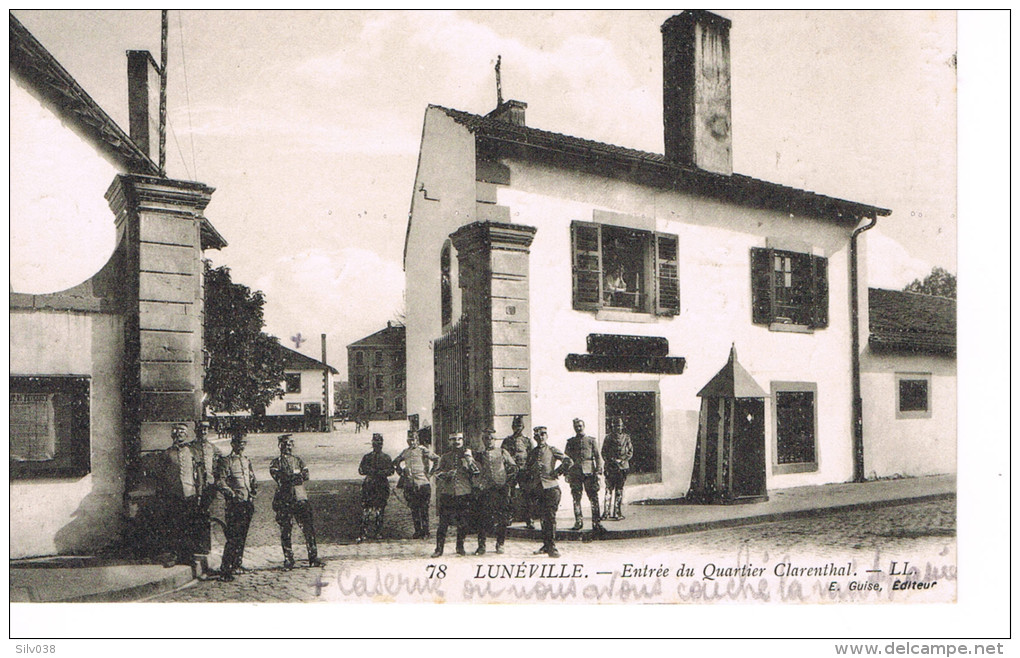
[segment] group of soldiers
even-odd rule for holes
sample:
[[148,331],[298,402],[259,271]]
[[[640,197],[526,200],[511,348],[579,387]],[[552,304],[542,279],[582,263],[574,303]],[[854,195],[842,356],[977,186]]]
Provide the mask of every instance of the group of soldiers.
[[[161,468],[164,518],[159,526],[164,534],[164,564],[187,563],[196,555],[207,555],[211,547],[209,510],[216,494],[223,495],[225,512],[224,531],[226,541],[218,576],[220,580],[231,581],[236,573],[244,572],[242,561],[247,536],[254,510],[257,482],[251,460],[243,454],[247,443],[245,429],[236,427],[231,430],[231,452],[223,456],[205,438],[200,430],[191,442],[187,424],[177,423],[171,429],[172,445],[162,453]],[[280,455],[271,462],[270,473],[277,485],[272,506],[280,531],[285,569],[296,566],[290,537],[294,520],[300,525],[305,537],[309,566],[323,566],[317,555],[317,546],[311,509],[305,487],[310,475],[303,461],[293,454],[294,443],[291,433],[278,436]]]
[[[513,433],[497,444],[493,427],[484,429],[481,436],[482,449],[474,453],[466,446],[462,432],[449,435],[442,457],[418,441],[416,432],[408,432],[407,447],[393,460],[383,450],[384,440],[381,434],[372,434],[372,450],[360,461],[362,515],[357,542],[381,538],[384,514],[391,491],[389,477],[399,474],[397,485],[410,509],[416,538],[430,539],[429,507],[435,480],[438,521],[434,558],[443,555],[449,526],[456,526],[456,553],[466,555],[465,542],[469,533],[477,534],[476,556],[486,554],[488,537],[495,538],[495,553],[502,554],[508,525],[518,521],[533,529],[534,518],[541,521],[542,546],[535,553],[559,557],[555,544],[556,516],[561,496],[559,477],[566,476],[573,501],[574,530],[583,530],[582,495],[588,495],[593,530],[597,535],[604,531],[601,521],[622,519],[623,491],[633,455],[632,441],[623,431],[623,419],[616,419],[600,450],[596,439],[585,434],[584,420],[573,419],[574,432],[562,451],[549,444],[546,426],[534,426],[532,441],[524,433],[523,417],[517,415],[512,422]],[[231,429],[231,453],[222,456],[198,430],[190,442],[188,425],[181,423],[171,427],[172,445],[162,453],[164,516],[159,526],[164,534],[164,563],[187,562],[210,551],[210,507],[216,494],[223,495],[225,511],[224,533],[226,541],[218,577],[227,582],[243,571],[242,559],[257,492],[257,482],[251,461],[244,453],[247,442],[244,428]],[[270,474],[277,486],[272,506],[279,529],[285,569],[295,567],[291,536],[295,520],[304,533],[309,566],[320,566],[313,517],[306,488],[310,473],[301,458],[293,454],[294,442],[291,433],[278,436],[279,455],[270,463]],[[599,502],[600,480],[605,475],[605,504]]]
[[[436,505],[439,518],[433,557],[443,556],[449,526],[456,525],[456,553],[466,555],[465,540],[472,531],[477,534],[476,555],[486,554],[488,537],[495,537],[495,553],[502,554],[508,525],[519,520],[531,529],[536,518],[541,521],[542,545],[535,553],[559,557],[555,544],[556,516],[561,496],[559,477],[565,475],[571,492],[575,522],[572,530],[583,530],[582,497],[585,493],[590,503],[593,532],[603,533],[602,520],[622,520],[623,491],[633,455],[633,446],[620,418],[615,419],[600,451],[597,440],[585,434],[585,422],[578,418],[573,421],[575,435],[569,438],[563,451],[549,444],[546,426],[534,426],[534,440],[524,434],[523,416],[516,416],[511,424],[513,432],[497,446],[493,427],[481,431],[482,450],[474,454],[466,446],[462,432],[449,435],[442,457],[419,443],[415,432],[408,433],[407,446],[394,460],[382,451],[384,440],[380,434],[373,434],[372,451],[363,457],[358,472],[365,477],[362,488],[363,516],[358,542],[381,537],[383,517],[390,492],[389,477],[396,473],[400,476],[397,487],[403,491],[415,528],[413,538],[430,538],[429,512],[432,479],[436,482]],[[604,474],[606,484],[604,506],[599,501],[600,480]]]

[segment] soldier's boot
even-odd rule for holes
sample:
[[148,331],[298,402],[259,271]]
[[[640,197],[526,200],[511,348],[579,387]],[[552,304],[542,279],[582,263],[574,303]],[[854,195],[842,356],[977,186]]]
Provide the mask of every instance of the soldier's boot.
[[377,514],[375,518],[374,531],[374,539],[382,539],[382,529],[384,517],[384,510],[380,509]]
[[602,519],[605,520],[614,518],[611,513],[612,507],[612,490],[607,489],[604,495],[604,499]]
[[622,514],[622,490],[617,490],[616,495],[614,513],[614,518],[621,520],[626,517]]
[[598,496],[596,494],[591,501],[592,507],[593,530],[597,533],[600,533],[604,531],[601,521],[601,516],[599,506]]
[[442,556],[444,551],[445,541],[445,535],[441,533],[437,534],[436,547],[432,557],[435,558]]
[[317,543],[313,536],[312,538],[306,538],[306,543],[308,555],[308,559],[309,567],[318,567],[325,566],[324,562],[319,559],[317,553]]
[[421,517],[421,537],[427,539],[431,537],[428,506],[427,506],[422,509],[420,519]]
[[583,527],[583,518],[582,513],[581,506],[580,502],[574,502],[573,507],[575,522],[574,526],[571,529],[575,531],[581,530]]
[[283,551],[284,557],[284,569],[292,569],[295,565],[295,561],[293,553],[291,549],[284,547]]

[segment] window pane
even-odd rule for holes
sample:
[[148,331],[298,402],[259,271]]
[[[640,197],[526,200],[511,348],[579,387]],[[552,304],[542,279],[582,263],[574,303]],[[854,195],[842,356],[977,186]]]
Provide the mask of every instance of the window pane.
[[649,255],[651,234],[647,232],[608,226],[602,227],[603,250],[602,254],[603,268],[603,302],[610,307],[644,310],[648,291],[646,271],[646,259]]
[[56,452],[56,430],[54,418],[53,394],[19,394],[11,393],[10,398],[10,459],[17,461],[48,461],[54,459]]
[[899,383],[899,411],[903,412],[912,411],[928,411],[928,382],[924,379],[901,379]]
[[301,393],[301,373],[287,373],[285,376],[285,391],[288,393]]
[[775,321],[796,324],[810,325],[813,280],[810,254],[803,254],[782,252],[775,255],[774,292]]
[[629,434],[633,445],[634,453],[631,463],[631,473],[656,473],[658,469],[658,457],[656,427],[656,392],[606,392],[605,397],[605,416],[607,425],[603,433],[608,433],[616,418],[622,418],[624,422],[624,432]]
[[777,454],[777,464],[816,463],[815,444],[814,391],[776,392]]

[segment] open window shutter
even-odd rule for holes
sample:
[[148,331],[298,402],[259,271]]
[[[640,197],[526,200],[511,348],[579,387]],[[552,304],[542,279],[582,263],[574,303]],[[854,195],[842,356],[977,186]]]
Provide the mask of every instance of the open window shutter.
[[657,315],[678,315],[680,310],[680,302],[678,276],[678,236],[669,234],[655,233],[656,277],[657,281],[656,310]]
[[760,248],[751,248],[751,281],[752,303],[752,321],[756,324],[770,324],[772,317],[772,271],[771,250]]
[[602,295],[601,232],[599,224],[575,221],[571,223],[573,278],[573,308],[577,310],[597,310],[600,306]]
[[819,256],[812,256],[813,284],[813,292],[811,314],[811,326],[815,328],[823,328],[828,326],[828,297],[827,258]]

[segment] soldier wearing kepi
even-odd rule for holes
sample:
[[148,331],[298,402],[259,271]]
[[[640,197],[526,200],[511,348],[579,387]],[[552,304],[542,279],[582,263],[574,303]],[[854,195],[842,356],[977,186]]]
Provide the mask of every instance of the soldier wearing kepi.
[[236,427],[231,430],[231,453],[220,460],[218,482],[225,501],[226,543],[221,564],[220,579],[224,581],[232,581],[235,573],[243,571],[242,564],[247,534],[254,511],[254,500],[257,488],[257,483],[251,462],[243,453],[246,446],[246,431],[242,428]]
[[460,555],[466,555],[464,544],[471,519],[473,480],[479,470],[470,450],[465,448],[463,433],[450,434],[446,451],[442,455],[436,470],[437,478],[437,502],[439,521],[436,537],[436,547],[432,557],[438,557],[443,554],[447,532],[450,524],[456,524],[456,552]]
[[403,489],[406,503],[410,509],[415,530],[413,538],[428,538],[430,534],[428,510],[431,496],[431,486],[429,477],[440,459],[432,450],[419,444],[416,431],[409,431],[407,441],[408,447],[394,459],[394,467],[401,475],[401,479],[397,486]]
[[571,491],[575,521],[572,531],[583,529],[582,493],[586,493],[590,503],[593,525],[593,529],[597,532],[603,531],[599,505],[599,478],[603,470],[602,458],[595,439],[584,434],[585,425],[582,419],[576,418],[572,422],[576,434],[566,441],[565,452],[570,458],[573,464],[567,474],[567,480]]
[[518,470],[516,463],[509,453],[495,445],[494,429],[488,427],[483,433],[484,450],[475,456],[480,470],[476,482],[478,488],[475,502],[476,506],[478,531],[478,544],[475,555],[483,555],[486,551],[486,536],[494,531],[496,540],[495,553],[502,554],[510,514],[509,483],[514,480]]
[[211,549],[210,516],[209,511],[218,490],[216,484],[215,477],[216,461],[222,457],[217,448],[206,440],[206,432],[208,424],[196,421],[195,428],[195,439],[188,445],[191,451],[195,475],[195,484],[197,500],[197,510],[194,533],[195,541],[194,548],[196,553],[203,555],[208,555]]
[[382,452],[383,436],[376,432],[372,438],[372,451],[362,458],[358,473],[366,477],[362,485],[362,502],[363,510],[361,531],[356,541],[362,542],[371,534],[377,539],[381,538],[384,514],[390,491],[388,477],[394,473],[393,461],[388,455]]
[[525,469],[525,478],[535,498],[535,508],[540,514],[542,530],[543,544],[535,553],[545,553],[554,558],[560,557],[555,545],[555,533],[556,515],[561,497],[561,492],[557,478],[569,469],[572,463],[570,458],[557,448],[549,445],[547,427],[537,425],[534,429],[536,446],[529,454]]
[[535,443],[523,433],[524,425],[523,416],[519,415],[513,417],[512,426],[513,434],[504,438],[501,445],[502,449],[511,455],[516,463],[518,476],[509,479],[510,499],[513,522],[524,521],[528,529],[533,528],[533,524],[530,506],[532,496],[530,492],[526,491],[526,484],[520,478],[524,471],[528,455]]
[[192,451],[188,443],[188,426],[184,423],[175,423],[171,429],[171,446],[162,452],[160,471],[163,516],[161,522],[164,552],[162,558],[164,566],[171,566],[176,563],[189,564],[196,550],[199,504],[196,483],[196,471]]
[[605,465],[605,481],[606,489],[605,496],[604,517],[611,520],[621,520],[625,518],[622,512],[622,506],[623,492],[633,454],[633,447],[630,436],[623,432],[624,424],[622,417],[616,417],[613,422],[611,433],[603,440],[602,455]]
[[280,456],[271,461],[270,474],[277,485],[272,505],[276,520],[280,528],[281,545],[284,557],[284,569],[292,569],[295,564],[292,546],[292,520],[296,520],[301,527],[305,538],[309,566],[324,566],[317,556],[317,546],[312,513],[305,486],[309,478],[309,472],[302,459],[293,454],[294,442],[291,434],[283,434],[278,437]]

